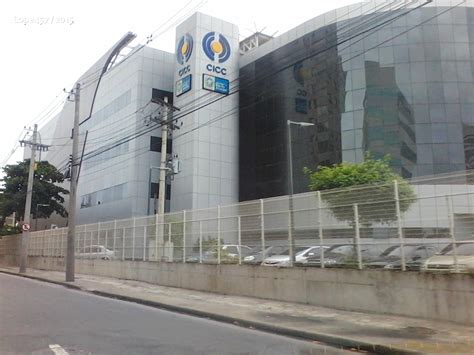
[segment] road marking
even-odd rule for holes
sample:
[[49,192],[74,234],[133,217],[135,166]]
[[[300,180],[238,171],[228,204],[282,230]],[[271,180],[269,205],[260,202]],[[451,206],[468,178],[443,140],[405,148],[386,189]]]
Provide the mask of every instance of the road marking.
[[60,346],[61,345],[55,344],[50,344],[49,347],[56,355],[69,355],[69,353]]

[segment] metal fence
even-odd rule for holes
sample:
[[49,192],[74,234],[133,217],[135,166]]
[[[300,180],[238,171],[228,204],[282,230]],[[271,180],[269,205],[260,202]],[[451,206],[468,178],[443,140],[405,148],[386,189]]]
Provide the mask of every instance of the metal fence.
[[[424,269],[474,272],[474,173],[462,173],[415,179],[408,182],[394,181],[390,183],[277,197],[211,208],[105,222],[76,226],[76,259],[107,259],[158,262],[209,263],[230,263],[275,266],[351,267],[355,268]],[[67,228],[30,232],[28,252],[31,257],[45,256],[62,258],[65,257]],[[19,253],[20,236],[5,236],[0,239],[0,255],[14,255]]]

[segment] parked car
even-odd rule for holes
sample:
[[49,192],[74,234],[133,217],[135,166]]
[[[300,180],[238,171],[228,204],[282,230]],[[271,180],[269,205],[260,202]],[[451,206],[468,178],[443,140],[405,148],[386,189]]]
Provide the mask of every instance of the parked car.
[[[324,253],[324,263],[325,267],[336,267],[353,266],[357,265],[357,261],[356,252],[353,244],[337,244],[328,248]],[[369,260],[379,255],[380,251],[379,247],[371,245],[361,245],[360,247],[361,255],[363,260]],[[321,265],[321,255],[309,257],[307,261],[308,265]]]
[[[432,245],[425,250],[421,250],[413,255],[412,257],[405,255],[405,266],[406,270],[418,271],[421,270],[423,263],[430,257],[438,253],[439,253],[440,247]],[[398,270],[402,269],[401,257],[396,260],[391,261],[384,266],[385,269]]]
[[256,247],[252,249],[248,255],[243,258],[243,262],[247,264],[261,264],[263,260],[263,256],[265,253],[265,258],[275,255],[277,255],[283,252],[287,249],[287,246],[269,246],[265,248],[264,252],[263,252],[261,247]]
[[[240,251],[242,259],[251,252],[251,248],[245,245],[240,245],[226,244],[221,246],[221,252],[220,254],[221,258],[221,262],[238,262],[239,256],[239,251]],[[212,249],[214,250],[207,250],[202,252],[202,262],[207,263],[215,263],[218,261],[217,248]],[[200,262],[200,255],[199,251],[194,251],[188,256],[186,256],[186,262]]]
[[79,248],[77,252],[76,251],[76,256],[77,258],[86,259],[95,259],[110,260],[115,259],[115,252],[112,250],[108,249],[104,246],[100,245],[93,245],[87,247]]
[[[388,248],[378,257],[364,264],[368,267],[375,268],[383,268],[392,269],[396,267],[394,266],[401,268],[401,246],[397,245]],[[405,245],[403,248],[405,259],[405,265],[410,264],[410,267],[416,267],[416,262],[423,259],[425,260],[435,254],[439,251],[437,247],[433,245],[421,245]]]
[[[320,246],[299,246],[295,248],[295,263],[305,264],[308,257],[314,256],[320,253]],[[277,255],[270,256],[264,260],[263,265],[268,266],[290,266],[290,250],[286,248],[286,250]],[[326,250],[329,247],[323,246]]]
[[[425,261],[422,266],[423,271],[456,271],[454,247],[450,243],[440,254],[432,256]],[[457,243],[456,245],[457,267],[460,272],[465,272],[474,273],[474,241],[469,241],[465,243]]]

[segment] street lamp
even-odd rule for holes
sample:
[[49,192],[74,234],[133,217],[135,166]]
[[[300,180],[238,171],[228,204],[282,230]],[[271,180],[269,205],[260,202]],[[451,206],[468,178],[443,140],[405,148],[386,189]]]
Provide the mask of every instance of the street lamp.
[[47,204],[36,204],[36,212],[35,227],[35,231],[37,231],[38,217],[38,213],[40,205],[42,207],[48,207],[51,205]]
[[289,230],[289,247],[290,265],[293,266],[295,261],[294,229],[293,203],[293,168],[292,145],[291,124],[301,127],[307,127],[314,126],[314,123],[306,122],[298,122],[287,120],[287,129],[288,135],[287,149],[288,177],[288,184],[289,206],[290,213]]

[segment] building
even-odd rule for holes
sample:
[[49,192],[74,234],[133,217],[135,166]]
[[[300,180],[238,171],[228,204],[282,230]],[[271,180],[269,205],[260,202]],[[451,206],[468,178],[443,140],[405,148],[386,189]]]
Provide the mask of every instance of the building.
[[472,126],[474,122],[474,84],[472,75],[474,67],[474,11],[472,2],[467,2],[455,8],[450,1],[416,2],[407,8],[402,2],[375,2],[371,1],[338,9],[311,20],[243,56],[240,62],[240,129],[239,198],[245,200],[282,195],[288,192],[286,120],[313,122],[313,127],[293,128],[293,154],[294,188],[297,193],[307,191],[307,180],[302,171],[304,166],[331,165],[342,161],[360,162],[368,149],[376,158],[390,153],[393,166],[399,174],[407,178],[458,171],[470,168],[472,160]]
[[[472,0],[455,7],[449,0],[411,2],[370,1],[341,8],[319,16],[275,38],[258,33],[239,42],[239,31],[236,25],[199,13],[194,14],[176,28],[176,53],[166,53],[146,46],[127,55],[110,66],[97,87],[96,74],[110,56],[110,51],[79,79],[84,85],[84,97],[81,101],[81,145],[88,131],[78,191],[78,224],[154,214],[158,189],[158,169],[162,136],[157,123],[164,118],[163,107],[149,100],[167,97],[176,109],[172,115],[176,128],[168,138],[168,158],[179,161],[180,173],[168,177],[166,211],[196,209],[288,194],[287,120],[314,123],[312,127],[293,127],[292,134],[294,192],[307,192],[307,181],[302,168],[334,164],[342,161],[361,162],[367,150],[376,158],[390,153],[394,170],[408,178],[470,169],[474,164],[474,80],[474,4]],[[67,103],[61,113],[41,130],[42,135],[56,141],[63,137],[64,146],[50,151],[43,157],[64,170],[69,158],[73,103]],[[93,112],[88,113],[93,100]]]

